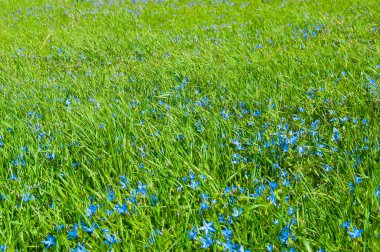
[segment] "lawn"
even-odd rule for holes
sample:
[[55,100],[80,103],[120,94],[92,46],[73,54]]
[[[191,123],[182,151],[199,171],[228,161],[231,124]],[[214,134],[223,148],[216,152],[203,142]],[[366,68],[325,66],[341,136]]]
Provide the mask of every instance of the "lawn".
[[0,5],[0,251],[240,251],[380,251],[380,1],[334,0],[307,1],[207,0],[1,0]]

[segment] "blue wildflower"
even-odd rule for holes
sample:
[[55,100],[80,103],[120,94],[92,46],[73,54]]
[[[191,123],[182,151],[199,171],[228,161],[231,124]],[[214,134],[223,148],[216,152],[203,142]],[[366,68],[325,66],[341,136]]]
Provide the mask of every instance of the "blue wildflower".
[[332,167],[326,164],[322,164],[322,167],[327,171],[325,172],[330,172],[332,169]]
[[70,251],[73,252],[87,252],[89,251],[85,249],[85,244],[81,244],[79,242],[74,250],[74,248],[70,248]]
[[54,230],[59,231],[63,229],[64,227],[65,229],[65,225],[63,224],[61,224],[57,226],[54,228]]
[[55,246],[56,244],[56,238],[53,236],[49,234],[48,233],[46,240],[44,240],[43,239],[42,244],[44,244],[47,250],[51,247]]
[[196,226],[194,226],[193,229],[189,230],[188,231],[188,238],[192,240],[196,240],[198,232],[197,234],[197,231]]
[[120,184],[122,189],[126,189],[129,183],[126,177],[124,176],[126,175],[122,175],[118,178],[120,178]]
[[77,227],[75,226],[73,226],[72,230],[71,230],[67,232],[69,236],[68,235],[68,239],[74,239],[78,237]]
[[273,191],[272,190],[270,194],[267,198],[274,206],[278,206],[276,197]]
[[52,152],[51,152],[46,155],[46,159],[51,160],[55,159],[56,157],[56,155]]
[[200,205],[202,211],[207,210],[209,207],[210,206],[206,203],[208,202],[203,201]]
[[358,184],[360,184],[362,182],[362,178],[358,177],[357,173],[356,175],[355,173],[354,180],[355,178],[355,183]]
[[213,242],[212,238],[206,235],[205,237],[201,237],[200,240],[201,244],[201,248],[205,248],[204,249],[211,247],[211,246],[213,243]]
[[24,202],[28,202],[34,200],[35,200],[35,196],[34,195],[30,193],[27,193],[22,196],[22,201]]
[[331,139],[333,140],[331,141],[338,142],[340,139],[340,135],[339,130],[334,127],[333,130],[333,134]]
[[232,240],[233,236],[233,233],[231,229],[227,228],[226,228],[222,230],[222,235],[225,236],[223,237],[227,239],[231,238]]
[[282,243],[288,245],[289,243],[289,238],[292,238],[293,241],[295,238],[292,233],[291,229],[287,226],[285,226],[281,231],[279,236],[278,237]]
[[236,218],[239,217],[242,213],[242,208],[236,209],[238,208],[233,208],[233,212],[232,216]]
[[107,196],[108,200],[112,202],[115,198],[115,192],[111,190],[107,187]]
[[375,196],[378,198],[380,198],[380,186],[379,184],[376,188],[375,192]]
[[355,185],[351,182],[348,183],[349,187],[349,190],[351,194],[353,194],[355,190]]
[[89,204],[91,205],[87,208],[87,212],[86,215],[90,217],[91,219],[92,217],[96,212],[99,206],[97,205]]
[[272,244],[268,244],[267,246],[267,250],[268,252],[272,252],[274,249],[274,245]]
[[89,234],[93,234],[94,233],[97,228],[98,230],[98,225],[94,223],[93,223],[89,226],[87,227],[84,222],[81,222],[82,229],[87,233]]
[[343,222],[342,227],[348,230],[349,229],[351,224],[350,220],[345,221],[347,222]]
[[110,235],[109,230],[105,229],[103,229],[103,232],[105,236],[105,241],[103,242],[111,247],[116,243],[120,243],[121,241],[122,240],[118,238],[114,235]]
[[118,204],[115,206],[115,210],[121,215],[124,214],[128,214],[129,216],[129,210],[128,212],[127,204],[123,204],[123,205]]
[[212,232],[215,232],[214,225],[213,227],[213,222],[207,222],[204,218],[203,220],[203,226],[199,228],[199,230],[204,231],[206,235],[207,235]]
[[355,227],[354,226],[352,231],[347,231],[350,236],[351,240],[352,239],[360,238],[362,233],[364,230],[362,229],[360,230]]

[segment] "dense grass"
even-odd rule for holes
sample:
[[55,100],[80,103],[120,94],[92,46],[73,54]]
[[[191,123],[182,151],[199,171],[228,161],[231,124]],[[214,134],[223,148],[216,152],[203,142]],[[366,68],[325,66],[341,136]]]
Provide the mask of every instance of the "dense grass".
[[[92,0],[82,1],[2,0],[0,6],[0,241],[5,251],[39,251],[47,248],[52,251],[105,251],[110,248],[116,251],[193,251],[208,247],[213,251],[272,251],[328,251],[380,251],[380,86],[380,1],[239,1],[217,0],[194,1]],[[204,222],[213,224],[213,230],[205,230]],[[360,230],[355,237],[349,237],[354,228]]]

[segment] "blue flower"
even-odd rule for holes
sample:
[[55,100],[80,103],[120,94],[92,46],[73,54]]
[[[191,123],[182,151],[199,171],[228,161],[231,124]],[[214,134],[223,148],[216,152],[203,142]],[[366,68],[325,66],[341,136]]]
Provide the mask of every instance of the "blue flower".
[[35,200],[35,196],[34,195],[30,193],[27,193],[22,196],[22,201],[24,202],[28,202],[34,200]]
[[73,226],[72,230],[68,231],[67,233],[69,234],[68,239],[74,239],[78,237],[77,227],[75,226]]
[[293,241],[295,238],[292,233],[292,231],[288,226],[284,226],[286,227],[283,227],[281,231],[279,236],[278,237],[282,243],[287,245],[288,243],[289,245],[289,238],[292,238]]
[[89,204],[91,205],[87,208],[87,212],[86,215],[90,217],[91,219],[92,217],[96,212],[98,208],[98,205],[97,205]]
[[47,154],[46,157],[48,160],[52,160],[56,158],[56,155],[53,153],[51,152]]
[[349,190],[351,194],[353,194],[355,190],[355,185],[351,182],[348,183],[349,187]]
[[196,240],[197,235],[197,233],[198,235],[197,230],[195,225],[192,230],[188,230],[188,238],[192,240]]
[[61,224],[57,226],[54,228],[54,230],[59,231],[63,229],[64,227],[65,229],[65,225],[63,224]]
[[118,204],[115,206],[115,210],[121,215],[124,214],[124,213],[129,215],[129,212],[127,208],[127,204],[123,204],[123,205]]
[[228,228],[226,228],[222,230],[222,235],[225,236],[223,237],[227,239],[231,238],[232,240],[233,236],[234,238],[232,230]]
[[274,245],[272,244],[268,244],[267,246],[267,250],[268,252],[272,252],[274,249]]
[[122,189],[126,189],[129,183],[126,177],[124,176],[126,175],[121,175],[120,178],[120,184]]
[[46,240],[42,241],[42,244],[44,244],[47,250],[48,249],[56,245],[56,238],[53,236],[49,234],[48,233]]
[[267,198],[274,206],[278,206],[276,197],[273,191],[272,191],[268,197]]
[[147,192],[146,185],[143,185],[141,181],[139,181],[138,184],[138,188],[136,189],[136,193],[137,195],[140,194],[144,196],[146,196]]
[[376,188],[375,192],[375,196],[378,198],[380,198],[380,186],[379,184]]
[[205,248],[203,249],[207,248],[211,247],[211,246],[213,242],[212,238],[206,235],[206,237],[201,237],[200,240],[201,244],[201,248]]
[[350,236],[351,239],[360,238],[362,233],[364,230],[362,229],[360,230],[355,227],[354,226],[352,231],[347,231]]
[[70,249],[71,252],[87,252],[89,251],[85,249],[85,244],[82,244],[78,243],[75,249],[71,248]]
[[85,232],[89,234],[93,234],[94,233],[97,228],[98,230],[98,225],[94,223],[91,224],[91,225],[87,227],[83,221],[81,224],[82,228]]
[[204,218],[203,221],[203,226],[199,228],[199,230],[204,231],[206,235],[211,232],[215,232],[214,225],[213,227],[213,222],[207,222]]
[[236,218],[239,217],[242,213],[242,208],[236,209],[238,208],[233,208],[233,212],[232,216]]
[[271,190],[276,190],[274,189],[278,188],[278,184],[276,182],[272,181],[268,183],[270,184],[269,185]]
[[107,196],[108,200],[112,202],[115,198],[115,192],[111,190],[107,187]]
[[331,141],[338,142],[340,139],[340,134],[338,129],[334,127],[333,130],[333,134],[331,139],[333,140]]
[[360,184],[362,182],[362,178],[358,177],[356,173],[354,177],[355,178],[355,182],[356,184]]
[[342,227],[348,230],[349,229],[351,224],[350,220],[345,221],[347,222],[343,222]]
[[206,203],[205,201],[201,203],[200,206],[202,211],[207,210],[209,208],[209,204],[208,206],[207,201]]
[[109,232],[109,230],[105,229],[103,229],[103,232],[105,236],[105,241],[103,242],[111,247],[116,243],[120,243],[122,241],[114,235],[110,235]]
[[332,169],[332,167],[326,164],[322,164],[322,167],[327,171],[325,172],[330,172]]

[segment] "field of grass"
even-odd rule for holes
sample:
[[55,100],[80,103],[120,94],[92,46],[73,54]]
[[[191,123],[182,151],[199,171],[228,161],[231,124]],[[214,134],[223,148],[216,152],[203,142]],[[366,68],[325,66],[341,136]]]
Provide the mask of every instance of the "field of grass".
[[380,1],[322,0],[318,1],[194,0],[1,0],[0,8],[0,251],[197,251],[205,249],[214,251],[380,251]]

